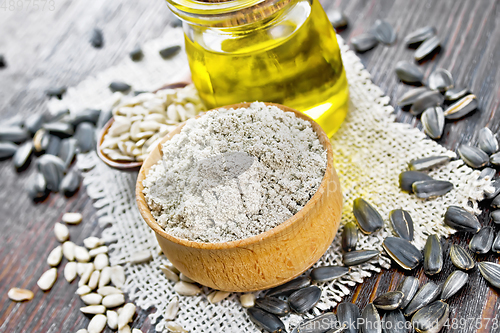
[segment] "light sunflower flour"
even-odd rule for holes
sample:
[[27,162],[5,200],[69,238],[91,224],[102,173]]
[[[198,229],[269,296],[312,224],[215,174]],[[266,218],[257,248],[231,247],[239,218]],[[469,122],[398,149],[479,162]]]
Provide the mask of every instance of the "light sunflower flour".
[[326,169],[326,152],[309,122],[296,117],[293,113],[283,111],[276,107],[257,102],[246,108],[211,111],[199,118],[188,120],[182,131],[162,146],[163,157],[150,171],[143,183],[145,197],[153,215],[161,227],[168,233],[177,237],[199,242],[225,242],[247,238],[272,229],[298,212],[310,199],[319,187]]

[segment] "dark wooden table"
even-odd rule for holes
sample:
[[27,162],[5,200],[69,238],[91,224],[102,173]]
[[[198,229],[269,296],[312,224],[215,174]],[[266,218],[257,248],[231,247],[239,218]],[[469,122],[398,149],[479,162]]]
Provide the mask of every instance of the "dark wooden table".
[[[8,67],[0,70],[0,119],[46,111],[46,98],[44,92],[49,86],[74,86],[84,79],[118,63],[138,43],[160,36],[168,27],[171,15],[163,0],[144,1],[56,0],[39,3],[38,9],[32,7],[18,10],[19,1],[7,1],[6,7],[0,7],[0,53],[5,55]],[[350,28],[340,33],[346,40],[367,30],[378,19],[385,19],[393,24],[398,33],[399,42],[390,47],[380,45],[360,57],[375,81],[394,101],[410,87],[398,82],[393,70],[398,60],[411,60],[413,53],[400,42],[406,34],[429,23],[436,27],[443,44],[441,53],[421,66],[427,77],[435,68],[443,67],[450,71],[458,84],[469,87],[479,98],[480,111],[465,119],[446,125],[444,137],[438,142],[450,149],[455,149],[462,143],[475,142],[478,130],[486,125],[496,132],[500,129],[500,4],[497,0],[424,0],[420,1],[400,0],[323,0],[325,8],[341,8],[350,19]],[[71,200],[53,194],[42,203],[33,204],[22,189],[32,173],[33,166],[23,173],[16,173],[11,162],[0,162],[0,332],[73,332],[87,326],[88,319],[79,312],[80,300],[75,296],[76,282],[69,285],[61,278],[50,292],[43,293],[36,286],[37,278],[47,269],[46,258],[50,250],[57,245],[51,226],[67,211],[81,211],[84,216],[84,223],[71,229],[73,241],[79,242],[91,235],[99,235],[95,212],[83,188]],[[498,314],[500,303],[497,290],[490,289],[477,270],[471,273],[468,285],[449,301],[451,319],[466,319],[468,324],[445,332],[499,332],[491,327]],[[398,269],[392,269],[373,276],[355,288],[349,298],[362,307],[379,293],[392,289],[405,275]],[[7,292],[12,286],[35,290],[35,299],[25,303],[13,303],[7,297]],[[87,43],[93,27],[102,28],[106,45],[101,49],[94,49]],[[149,311],[141,311],[133,324],[144,332],[154,332],[154,324],[146,318]],[[397,109],[397,120],[421,127],[419,121],[406,112]],[[447,241],[443,250],[447,251],[450,243],[467,246],[469,236],[458,234]],[[454,268],[447,260],[443,272],[431,279],[441,283]],[[487,209],[480,217],[483,225],[491,225]],[[477,257],[477,259],[498,262],[495,254]],[[477,320],[483,325],[478,331],[471,324]],[[419,270],[418,275],[423,283],[428,278]],[[0,0],[0,5],[5,6],[5,0]]]

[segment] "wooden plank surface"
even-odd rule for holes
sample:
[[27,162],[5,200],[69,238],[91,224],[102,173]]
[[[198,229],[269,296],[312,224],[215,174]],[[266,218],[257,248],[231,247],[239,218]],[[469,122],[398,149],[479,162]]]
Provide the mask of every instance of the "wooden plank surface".
[[[168,27],[171,15],[164,1],[111,1],[55,0],[46,2],[44,10],[26,6],[27,0],[20,11],[16,0],[13,9],[0,7],[0,53],[5,55],[8,67],[0,70],[0,120],[19,114],[23,116],[46,110],[45,90],[52,86],[74,86],[84,79],[118,63],[138,43],[160,36]],[[346,40],[368,30],[377,19],[384,19],[393,24],[398,33],[398,42],[390,47],[380,45],[360,56],[375,81],[393,101],[410,88],[398,81],[393,72],[396,61],[412,59],[413,52],[402,45],[401,40],[408,33],[427,24],[435,25],[443,44],[443,50],[433,59],[421,65],[426,77],[437,67],[449,69],[458,84],[468,86],[479,98],[480,111],[465,119],[446,125],[444,138],[438,141],[448,148],[455,149],[462,143],[475,142],[478,130],[486,125],[496,132],[500,129],[500,4],[497,0],[425,0],[421,1],[399,0],[323,0],[325,9],[341,8],[350,19],[350,27],[341,33]],[[28,198],[23,189],[33,171],[33,166],[21,173],[16,173],[10,161],[0,162],[0,312],[0,332],[74,332],[87,325],[88,319],[79,313],[80,301],[75,297],[76,283],[69,285],[60,278],[50,293],[43,293],[36,286],[37,279],[47,268],[45,261],[50,250],[57,245],[52,230],[53,223],[59,220],[64,211],[79,211],[83,213],[85,222],[71,229],[72,240],[79,242],[91,235],[99,235],[95,212],[83,188],[70,200],[54,194],[42,203],[34,204]],[[466,319],[468,324],[442,332],[497,332],[492,325],[500,306],[497,290],[491,289],[475,270],[467,286],[449,301],[451,318]],[[404,275],[400,270],[394,268],[373,276],[355,288],[349,299],[362,307],[380,293],[394,288]],[[15,303],[8,300],[6,291],[15,286],[35,290],[35,300],[25,303]],[[87,43],[94,26],[103,30],[105,43],[103,49],[94,49]],[[144,332],[154,332],[154,323],[150,323],[146,315],[155,309],[140,312],[133,324]],[[458,234],[443,243],[446,252],[450,243],[467,246],[470,236]],[[421,127],[419,121],[406,112],[396,109],[397,120]],[[447,260],[443,271],[431,280],[441,282],[454,269]],[[492,224],[486,209],[480,218],[484,225]],[[476,259],[498,262],[496,256],[487,254]],[[470,323],[481,320],[482,328],[477,331]],[[420,271],[418,275],[423,283],[428,278]]]

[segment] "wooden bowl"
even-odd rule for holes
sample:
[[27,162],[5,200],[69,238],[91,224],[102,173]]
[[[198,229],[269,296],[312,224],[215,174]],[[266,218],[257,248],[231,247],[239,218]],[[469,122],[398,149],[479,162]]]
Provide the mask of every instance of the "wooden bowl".
[[[333,156],[331,144],[327,135],[316,122],[303,113],[278,104],[266,103],[268,105],[274,105],[285,111],[294,112],[296,116],[309,121],[327,152],[327,168],[323,179],[318,190],[305,206],[296,214],[273,229],[252,237],[235,241],[219,243],[200,243],[174,237],[161,228],[151,213],[143,193],[143,182],[151,167],[162,158],[160,146],[182,130],[184,123],[168,134],[150,154],[142,166],[138,176],[136,187],[136,197],[140,213],[146,222],[154,231],[160,246],[170,262],[188,277],[203,285],[219,290],[245,292],[270,288],[284,283],[298,276],[310,267],[323,255],[330,245],[338,229],[341,215],[342,197],[339,181],[333,165]],[[223,107],[230,108],[248,107],[251,103],[242,103]]]

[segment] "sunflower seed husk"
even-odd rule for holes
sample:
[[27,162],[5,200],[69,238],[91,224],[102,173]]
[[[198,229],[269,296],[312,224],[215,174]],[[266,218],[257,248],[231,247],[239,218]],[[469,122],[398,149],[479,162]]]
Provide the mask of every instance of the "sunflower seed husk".
[[417,267],[421,262],[423,258],[421,252],[412,244],[408,241],[404,239],[395,237],[387,237],[383,243],[383,247],[391,258],[401,267],[406,270],[411,270]]
[[118,288],[122,288],[125,282],[125,272],[123,267],[121,266],[112,266],[111,269],[111,282]]
[[360,250],[356,251],[353,251],[344,253],[343,256],[343,262],[345,266],[349,266],[358,265],[366,262],[374,258],[378,255],[379,255],[379,251],[373,250]]
[[63,255],[61,246],[58,246],[52,250],[49,254],[47,258],[47,264],[51,266],[55,267],[59,265],[62,259]]
[[92,292],[92,291],[87,285],[83,285],[79,287],[78,288],[75,293],[76,294],[80,296],[88,294]]
[[376,308],[373,303],[369,303],[363,310],[361,316],[363,320],[361,327],[363,333],[382,333],[382,325],[380,316]]
[[435,234],[428,236],[426,243],[424,247],[424,270],[425,274],[429,275],[433,275],[437,274],[442,271],[443,263],[443,256],[442,249],[440,241],[439,236]]
[[412,188],[417,197],[424,199],[428,199],[433,198],[444,195],[453,189],[454,186],[451,182],[439,180],[425,180],[423,181],[417,181],[412,184]]
[[399,291],[390,291],[376,297],[373,301],[373,305],[379,309],[384,310],[394,310],[398,308],[402,302],[404,298],[404,296],[403,292]]
[[[337,320],[337,316],[331,312],[325,313],[310,319],[306,319],[293,329],[292,333],[326,333],[335,332],[341,327]],[[339,331],[343,333],[343,330]]]
[[498,153],[494,153],[496,154],[491,155],[490,159],[490,163],[497,166],[500,166],[500,152]]
[[67,241],[62,244],[62,251],[64,256],[68,261],[72,261],[75,260],[74,250],[76,245],[72,242],[71,241]]
[[174,291],[176,291],[179,295],[188,296],[193,296],[198,295],[201,291],[201,289],[197,286],[191,283],[190,283],[183,281],[178,281],[174,286]]
[[89,263],[87,264],[86,264],[84,272],[83,272],[79,281],[78,284],[79,287],[83,285],[86,285],[90,278],[94,270],[94,265],[93,263]]
[[416,61],[421,61],[427,58],[436,52],[438,52],[440,48],[440,41],[438,37],[436,36],[432,36],[434,37],[429,38],[422,43],[416,50],[414,54],[414,57]]
[[118,326],[118,314],[116,311],[108,310],[106,311],[107,323],[108,327],[113,330],[117,330]]
[[341,325],[345,326],[345,333],[358,333],[358,320],[360,317],[360,311],[358,306],[352,303],[348,302],[341,302],[337,307],[337,314],[338,320]]
[[345,274],[349,273],[349,268],[341,266],[324,266],[322,267],[318,267],[313,269],[310,274],[311,279],[316,282],[325,282],[333,280],[345,275]]
[[492,168],[488,167],[485,167],[481,172],[478,178],[478,180],[485,179],[487,178],[489,180],[493,179],[493,178],[496,174],[496,170]]
[[445,118],[448,120],[456,120],[466,116],[473,111],[477,109],[478,105],[477,99],[475,95],[469,94],[448,107],[444,112]]
[[180,304],[178,299],[175,295],[174,297],[169,303],[166,308],[163,316],[165,320],[170,321],[170,320],[174,320],[180,308]]
[[410,109],[410,113],[415,116],[418,116],[428,108],[442,105],[444,101],[444,97],[440,92],[431,90],[420,95],[418,99],[414,102]]
[[403,280],[401,281],[396,290],[403,292],[404,296],[402,301],[400,305],[400,309],[403,309],[407,307],[407,306],[411,301],[418,290],[419,286],[419,282],[418,279],[412,276],[408,276]]
[[80,153],[86,153],[94,149],[95,149],[95,136],[94,132],[95,128],[94,125],[89,122],[82,122],[77,126],[74,137],[77,141],[78,147]]
[[105,296],[102,300],[102,305],[103,305],[107,308],[114,308],[122,305],[125,303],[125,299],[123,294],[110,294],[112,295]]
[[429,88],[433,90],[437,90],[441,92],[443,92],[453,88],[454,86],[454,81],[452,76],[450,72],[445,69],[441,68],[438,68],[429,76],[428,83]]
[[437,301],[421,309],[413,315],[411,322],[412,322],[412,326],[416,332],[421,333],[437,333],[440,331],[447,321],[449,316],[449,305],[442,301]]
[[255,303],[256,295],[253,293],[247,293],[240,296],[240,302],[242,306],[242,307],[247,308],[253,307]]
[[443,286],[440,298],[444,301],[448,299],[455,294],[467,283],[468,279],[468,274],[461,271],[453,271],[448,277],[444,283]]
[[25,168],[27,166],[31,156],[33,149],[33,143],[30,141],[19,146],[16,151],[13,157],[13,163],[15,167],[17,170],[21,170]]
[[421,121],[425,132],[430,138],[435,139],[440,139],[442,135],[444,130],[445,120],[443,110],[440,106],[437,106],[426,109],[423,113],[421,117]]
[[94,261],[95,269],[97,270],[101,270],[108,266],[109,266],[109,259],[107,255],[108,254],[99,254],[95,257]]
[[101,287],[97,290],[97,294],[98,293],[104,297],[115,294],[121,294],[124,292],[120,289],[115,287],[109,286],[103,286],[105,287]]
[[423,79],[424,75],[420,68],[414,64],[407,61],[400,61],[396,63],[395,70],[396,74],[400,80],[406,83],[414,84],[417,83],[421,83]]
[[152,260],[152,255],[151,251],[147,250],[146,251],[142,251],[132,254],[128,260],[129,263],[132,264],[137,264],[146,263]]
[[179,281],[179,277],[176,273],[172,271],[167,267],[163,265],[159,267],[165,275],[167,279],[174,282],[178,282]]
[[386,313],[382,319],[382,321],[384,324],[384,328],[383,333],[407,333],[406,326],[406,320],[401,310],[397,309]]
[[345,29],[348,25],[348,19],[344,13],[336,10],[331,12],[327,15],[333,27],[337,30]]
[[103,245],[105,243],[100,238],[93,236],[92,236],[83,240],[84,245],[87,249],[91,250],[94,249],[99,246]]
[[69,262],[65,265],[64,272],[64,276],[67,282],[70,283],[77,277],[77,263],[75,262]]
[[20,143],[24,142],[30,137],[28,131],[18,126],[4,126],[0,127],[0,141],[3,141],[15,143]]
[[394,29],[391,24],[386,21],[382,20],[376,20],[376,21],[372,29],[372,34],[376,37],[378,41],[387,45],[391,45],[392,44],[396,41],[397,35]]
[[483,261],[485,262],[479,262],[478,265],[481,275],[491,284],[495,287],[500,289],[500,265],[495,263],[489,262]]
[[87,305],[100,305],[103,298],[102,295],[100,295],[96,293],[90,293],[81,296],[82,301]]
[[478,144],[479,148],[489,155],[493,154],[498,151],[498,142],[493,133],[489,128],[485,127],[479,131],[478,138]]
[[34,293],[31,291],[26,289],[16,288],[11,288],[8,292],[8,298],[12,300],[17,302],[28,301],[34,298]]
[[403,95],[398,101],[398,105],[403,108],[404,107],[410,106],[424,93],[429,91],[430,90],[426,87],[419,87],[410,90]]
[[300,289],[309,286],[311,283],[311,279],[308,277],[303,277],[303,276],[294,279],[290,281],[278,286],[271,289],[266,293],[266,296],[287,296]]
[[89,262],[91,258],[89,252],[85,247],[79,246],[75,246],[74,250],[75,258],[78,262],[86,263]]
[[168,59],[176,54],[181,50],[181,46],[177,45],[173,46],[171,46],[163,49],[159,51],[160,56],[164,59]]
[[409,316],[432,302],[437,299],[441,292],[441,287],[430,281],[421,287],[407,307],[403,311],[405,316]]
[[89,255],[92,257],[94,257],[98,255],[98,254],[107,253],[108,253],[108,247],[104,245],[93,249],[89,250]]
[[104,314],[106,311],[106,307],[102,305],[91,305],[84,307],[80,308],[80,310],[82,313],[89,314]]
[[11,142],[0,142],[0,159],[6,159],[12,157],[16,153],[18,146]]
[[361,34],[351,38],[351,44],[357,52],[365,52],[369,50],[374,48],[378,43],[377,39],[373,34],[369,33],[365,33]]
[[90,41],[91,45],[95,48],[101,48],[103,45],[103,37],[102,32],[100,29],[96,28],[94,28],[91,35]]
[[479,254],[484,254],[488,253],[491,249],[494,238],[493,230],[492,227],[484,227],[474,235],[470,241],[469,245],[469,249],[473,252]]
[[500,253],[500,231],[496,236],[492,245],[492,251],[496,253]]
[[45,291],[50,290],[57,279],[57,269],[55,268],[51,268],[43,273],[37,282],[37,284],[41,290]]
[[430,26],[426,26],[418,29],[409,34],[405,37],[404,42],[407,46],[412,47],[419,45],[426,40],[436,35],[437,32],[435,27]]
[[321,295],[321,289],[316,286],[310,286],[305,288],[297,290],[289,296],[288,301],[290,307],[294,312],[299,313],[304,313],[308,311],[314,307],[320,299]]
[[54,233],[55,235],[57,240],[62,243],[68,240],[69,238],[69,230],[65,225],[58,222],[56,222],[54,226]]
[[119,92],[126,93],[131,90],[131,86],[124,82],[116,81],[110,83],[109,88],[112,92]]
[[285,316],[290,312],[290,308],[289,303],[285,301],[276,297],[268,296],[264,297],[255,299],[255,306],[275,315],[280,316]]
[[450,250],[449,255],[452,262],[457,268],[468,271],[469,270],[475,267],[475,263],[472,257],[468,254],[466,250],[461,247],[457,245],[452,244],[450,248]]
[[462,231],[476,233],[482,228],[476,216],[473,215],[462,208],[457,206],[450,206],[447,210],[444,217],[444,223],[449,226],[459,231]]
[[69,197],[76,193],[80,186],[80,175],[75,171],[71,171],[63,177],[60,183],[59,192],[63,193],[65,196]]
[[342,232],[341,242],[342,246],[342,250],[345,252],[349,252],[350,251],[355,250],[358,238],[358,230],[357,225],[353,222],[347,222],[349,223],[345,224]]
[[252,322],[260,328],[270,332],[277,333],[286,332],[285,326],[281,320],[275,315],[267,312],[261,309],[254,307],[250,307],[252,308],[248,308],[247,312]]
[[365,200],[361,198],[356,198],[353,203],[353,213],[355,217],[357,223],[361,231],[365,234],[371,234],[378,231],[383,227],[384,223],[382,217],[376,209]]
[[414,232],[413,221],[409,213],[402,209],[394,209],[389,214],[389,219],[394,232],[397,236],[409,241],[413,241]]
[[446,92],[444,95],[445,100],[448,101],[455,101],[459,99],[464,97],[465,95],[470,94],[469,90],[466,88],[459,87],[455,87],[446,91]]

